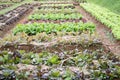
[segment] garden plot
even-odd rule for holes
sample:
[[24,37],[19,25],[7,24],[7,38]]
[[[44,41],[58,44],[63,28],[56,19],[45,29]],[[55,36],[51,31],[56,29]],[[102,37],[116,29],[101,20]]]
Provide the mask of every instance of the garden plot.
[[42,1],[39,3],[44,4],[70,4],[74,2],[72,1]]
[[[95,79],[104,80],[110,79],[113,80],[120,79],[120,56],[117,56],[110,52],[110,51],[107,47],[103,45],[95,31],[96,26],[92,23],[87,21],[80,13],[75,13],[71,12],[69,8],[63,9],[64,10],[68,9],[67,10],[71,13],[65,13],[60,9],[56,9],[52,8],[50,9],[52,13],[48,12],[48,13],[41,12],[38,10],[44,10],[45,12],[45,9],[37,9],[34,13],[30,15],[27,19],[28,22],[22,22],[15,27],[10,34],[0,40],[0,70],[1,68],[0,75],[0,79],[8,79],[6,80],[12,79],[31,80],[29,79],[36,80],[81,80],[97,80]],[[61,13],[56,13],[57,10],[61,10]],[[59,20],[59,23],[53,22],[56,21]],[[68,22],[65,20],[72,20],[71,22],[69,21]],[[74,20],[79,19],[79,21],[74,22],[76,21]],[[44,22],[39,22],[39,20],[43,21]]]
[[56,9],[68,8],[74,9],[76,7],[72,6],[43,6],[39,7],[39,9],[43,8],[44,9],[48,8],[46,9],[51,8],[55,8],[53,9],[58,8]]
[[0,0],[1,3],[9,3],[7,2],[12,3],[16,3],[24,1],[25,0]]
[[[81,4],[81,5],[85,10],[89,12],[94,16],[95,16],[95,18],[103,24],[107,26],[109,28],[110,28],[112,33],[114,37],[118,40],[120,39],[120,34],[119,36],[120,32],[120,26],[119,28],[120,24],[119,20],[120,22],[120,16],[117,14],[116,14],[105,8],[97,6],[98,5],[83,3],[85,4]],[[97,12],[95,11],[98,10]]]
[[[47,14],[42,13],[44,14],[40,13],[42,14],[36,13],[31,15],[30,15],[27,22],[43,22],[41,21],[46,22],[59,22],[57,23],[63,22],[67,22],[65,21],[71,22],[75,22],[73,21],[78,22],[81,20],[82,22],[82,15],[78,13],[45,13]],[[78,16],[79,16],[79,17],[78,18]]]
[[112,53],[104,52],[100,47],[95,51],[87,50],[87,49],[79,51],[78,49],[71,50],[71,51],[53,52],[52,53],[45,51],[39,53],[27,52],[26,52],[22,50],[11,52],[7,51],[3,51],[1,52],[0,61],[1,73],[0,73],[2,77],[0,79],[28,79],[26,80],[33,79],[55,79],[57,80],[62,79],[60,80],[69,79],[73,79],[77,80],[82,79],[104,79],[102,80],[110,79],[115,80],[120,78],[119,75],[120,75],[119,58],[118,56],[114,56]]
[[48,8],[47,9],[52,8],[56,9],[54,8],[60,9],[69,8],[73,9],[76,8],[72,5],[74,4],[59,4],[55,5],[57,4],[53,4],[47,5],[44,4],[40,6],[39,9],[43,8],[44,9]]
[[36,9],[35,13],[73,13],[77,12],[76,9],[63,9],[65,8],[61,9],[50,8],[48,9]]
[[17,19],[18,21],[20,17],[24,15],[22,14],[24,14],[30,10],[32,9],[32,5],[28,4],[23,4],[25,5],[22,5],[11,11],[10,11],[3,15],[0,15],[0,29],[3,30],[4,30],[5,26],[11,25],[12,23],[17,21]]
[[[37,8],[34,13],[27,18],[29,19],[22,23],[27,23],[42,22],[52,22],[56,23],[67,22],[79,22],[80,21],[87,22],[87,20],[83,18],[81,14],[77,12],[76,13],[76,9],[65,8],[59,9],[55,9],[54,7],[48,8],[50,9],[42,8],[43,7],[39,8],[38,6],[38,10]],[[65,6],[67,6],[65,5],[67,4],[63,5],[60,7]],[[45,13],[46,12],[48,13]],[[58,12],[60,13],[57,13]]]
[[13,5],[14,4],[0,4],[0,10],[7,8]]

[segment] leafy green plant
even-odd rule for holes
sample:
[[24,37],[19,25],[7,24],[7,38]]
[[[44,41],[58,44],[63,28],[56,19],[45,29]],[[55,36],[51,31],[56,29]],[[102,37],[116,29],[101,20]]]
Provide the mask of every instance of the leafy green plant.
[[[0,54],[0,61],[3,61],[4,63],[5,64],[0,64],[0,70],[7,68],[8,69],[12,70],[16,70],[16,79],[24,80],[31,79],[45,79],[43,80],[53,79],[58,80],[56,79],[67,80],[73,80],[71,79],[78,80],[88,80],[93,80],[97,79],[104,80],[108,80],[106,79],[113,80],[120,79],[120,75],[119,56],[117,56],[111,53],[107,53],[102,51],[101,48],[100,49],[94,50],[84,50],[78,51],[74,50],[70,51],[64,51],[60,53],[58,51],[57,53],[55,52],[51,53],[46,51],[41,53],[27,52],[22,51],[6,52],[9,54],[4,54],[1,56]],[[13,58],[9,59],[8,63],[4,61],[8,58],[3,57],[3,56],[14,53],[14,55],[19,53],[22,54],[22,57],[18,64],[15,63]],[[8,78],[9,72],[4,72],[5,78],[3,78],[8,80]],[[11,59],[14,62],[10,62]],[[34,62],[33,63],[33,64],[30,63]],[[69,65],[68,62],[68,61],[69,61]],[[28,55],[29,54],[31,55]],[[1,75],[1,72],[0,74]],[[0,78],[1,80],[1,77]]]
[[47,23],[36,23],[23,25],[23,24],[18,25],[13,31],[14,35],[15,35],[20,32],[24,32],[29,35],[36,35],[38,33],[46,32],[47,34],[61,32],[73,32],[86,31],[90,31],[88,32],[93,33],[95,29],[95,25],[92,23],[87,22],[89,23],[78,22],[80,23],[72,23],[68,22],[68,23],[61,24]]
[[48,57],[48,62],[47,60],[48,64],[58,64],[59,62],[59,57],[57,55],[53,55],[53,56]]
[[78,13],[71,13],[67,14],[61,13],[54,13],[56,14],[52,13],[54,14],[50,13],[43,14],[39,13],[41,14],[36,13],[29,16],[30,21],[31,20],[62,20],[75,19],[82,19],[82,15]]
[[60,71],[56,70],[52,70],[51,72],[51,76],[54,77],[59,77],[60,75]]
[[116,39],[120,40],[120,33],[119,35],[120,31],[120,15],[114,13],[107,9],[96,5],[91,3],[83,3],[85,4],[81,4],[81,8],[82,6],[86,11],[90,12],[94,17],[95,15],[95,18],[101,22],[101,23],[105,25],[109,28],[111,29],[113,34]]

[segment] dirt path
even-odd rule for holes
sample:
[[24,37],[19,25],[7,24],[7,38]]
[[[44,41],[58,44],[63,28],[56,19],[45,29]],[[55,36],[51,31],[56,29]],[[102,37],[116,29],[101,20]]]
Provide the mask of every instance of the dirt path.
[[84,17],[85,18],[89,21],[94,23],[96,26],[96,31],[100,38],[103,44],[112,52],[117,55],[120,55],[120,43],[118,41],[110,39],[111,36],[107,35],[110,33],[110,29],[106,28],[108,27],[104,25],[98,21],[89,13],[79,6],[76,6],[76,7],[79,13],[80,12]]

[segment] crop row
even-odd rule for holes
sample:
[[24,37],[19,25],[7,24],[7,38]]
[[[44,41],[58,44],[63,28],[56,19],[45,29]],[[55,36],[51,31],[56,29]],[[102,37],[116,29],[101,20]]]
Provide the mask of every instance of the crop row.
[[14,4],[0,4],[0,10],[7,8],[13,5]]
[[5,3],[10,2],[21,2],[25,0],[0,0],[1,4],[3,2],[7,2]]
[[[31,4],[24,4],[16,8],[11,11],[10,11],[7,13],[3,15],[0,15],[0,28],[3,29],[4,29],[4,26],[10,25],[12,23],[20,19],[21,16],[23,16],[23,14],[31,10],[33,7]],[[6,15],[7,15],[7,16],[6,17]]]
[[68,22],[68,23],[61,24],[47,23],[40,23],[26,24],[20,24],[13,30],[14,34],[16,34],[20,32],[24,32],[29,35],[34,35],[38,33],[45,32],[48,34],[52,33],[61,32],[77,32],[81,31],[79,32],[84,31],[90,31],[91,34],[95,29],[95,25],[91,23],[85,23],[81,22],[77,23],[72,23]]
[[60,9],[66,9],[64,8],[68,9],[71,8],[69,9],[74,9],[76,7],[72,6],[43,6],[39,7],[39,9],[43,9],[41,8],[46,9],[54,8],[55,10],[55,8]]
[[73,6],[73,4],[43,4],[40,6]]
[[82,15],[79,13],[63,14],[65,13],[55,13],[57,14],[52,13],[40,14],[36,13],[29,16],[30,21],[31,20],[62,20],[66,19],[64,20],[73,19],[82,19]]
[[40,1],[41,3],[52,4],[57,4],[55,3],[60,4],[67,4],[72,3],[72,0],[67,1],[69,0],[66,1],[60,0],[59,1],[57,0],[58,1],[52,0],[47,1],[49,0],[46,1],[44,0],[45,1],[41,0],[34,0],[36,1]]
[[36,9],[35,12],[36,13],[47,13],[45,12],[50,13],[58,13],[56,12],[63,13],[71,13],[76,12],[76,9],[69,9],[71,8],[65,9],[67,8],[63,9],[59,9],[55,8],[43,9],[44,8],[40,9]]
[[110,28],[111,28],[113,34],[116,39],[120,39],[120,15],[116,14],[105,8],[98,6],[94,4],[83,3],[85,4],[81,4],[81,5],[85,10],[89,12],[94,16],[95,16],[97,20],[98,20],[102,23]]
[[[38,54],[32,52],[26,53],[25,51],[21,50],[19,51],[10,52],[6,51],[2,51],[0,57],[0,61],[1,73],[0,73],[2,77],[0,77],[0,79],[12,79],[10,80],[17,79],[22,79],[29,80],[29,78],[35,79],[52,80],[74,80],[98,80],[96,79],[103,80],[112,80],[119,79],[120,77],[120,67],[116,64],[113,63],[115,62],[119,62],[119,58],[109,53],[110,54],[101,53],[101,51],[84,52],[86,51],[81,52],[75,51],[76,50],[60,53],[56,53],[58,54],[46,52],[42,52]],[[20,64],[20,68],[19,66]],[[27,69],[27,73],[26,71]]]
[[61,9],[55,8],[39,8],[38,6],[38,10],[71,10],[69,11],[73,10],[75,9],[69,8],[59,8]]

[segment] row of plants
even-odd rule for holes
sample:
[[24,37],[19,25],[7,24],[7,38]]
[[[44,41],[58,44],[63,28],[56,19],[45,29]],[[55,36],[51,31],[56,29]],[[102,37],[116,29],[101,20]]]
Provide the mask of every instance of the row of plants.
[[63,20],[76,19],[82,19],[82,15],[79,13],[72,13],[68,14],[62,13],[49,13],[43,14],[39,13],[41,14],[37,13],[35,13],[31,15],[27,18],[30,20]]
[[95,25],[94,24],[89,22],[87,23],[80,22],[76,23],[72,22],[68,22],[66,23],[62,24],[64,23],[59,24],[55,23],[57,24],[51,23],[39,23],[25,24],[20,24],[15,28],[14,28],[13,32],[15,35],[20,32],[24,32],[29,35],[36,35],[37,33],[46,32],[47,34],[61,32],[79,32],[83,31],[81,32],[86,31],[90,31],[88,32],[93,33],[95,29]]
[[41,0],[34,0],[36,1],[40,1],[42,3],[53,3],[51,4],[58,3],[62,3],[60,4],[64,3],[62,4],[67,3],[71,3],[73,1],[71,0],[65,0],[67,1],[59,0],[46,0],[48,1],[44,0],[45,1]]
[[[46,43],[53,43],[49,45],[51,46],[50,47],[57,45],[61,45],[66,46],[67,43],[67,45],[76,44],[75,46],[78,46],[78,49],[80,44],[83,48],[90,47],[91,47],[90,45],[98,46],[100,46],[96,44],[101,44],[100,39],[99,41],[98,35],[94,34],[89,34],[85,32],[86,33],[76,32],[65,32],[67,33],[60,32],[48,34],[44,33],[46,32],[40,33],[39,33],[35,35],[30,36],[23,32],[20,33],[16,34],[17,35],[11,34],[10,34],[2,39],[0,41],[0,47],[4,47],[8,45],[15,45],[16,49],[17,48],[16,44],[17,45],[24,43],[29,45],[30,44],[36,45],[36,44],[41,46],[42,43],[42,47],[44,47],[43,44]],[[3,49],[4,48],[0,49],[3,50]]]
[[87,0],[73,0],[77,2],[83,3],[87,2]]
[[40,9],[36,9],[35,12],[36,13],[74,13],[78,11],[75,9],[69,9],[71,8],[65,9],[67,8],[63,9],[52,8],[44,9],[46,8],[42,9],[44,8]]
[[111,28],[113,34],[116,39],[120,40],[120,15],[116,14],[105,8],[98,6],[97,5],[88,3],[83,3],[85,4],[81,4],[81,5],[85,10],[89,12],[94,16],[95,16],[97,20],[98,20],[102,23],[110,28]]
[[0,4],[0,10],[7,8],[13,5],[14,4]]
[[15,3],[25,1],[23,0],[0,0],[1,3],[5,3],[6,1],[6,3],[10,2],[14,2]]
[[38,7],[38,10],[47,10],[45,11],[50,10],[54,10],[52,11],[61,10],[62,11],[67,10],[72,11],[76,9],[67,8],[63,8],[59,9],[55,8],[41,8],[39,9]]
[[54,8],[61,9],[66,9],[64,8],[70,9],[74,9],[76,7],[72,5],[74,4],[43,4],[39,7],[37,8],[42,9],[44,9],[49,8],[47,9],[52,8],[53,8],[56,9]]
[[[11,80],[15,79],[20,80],[30,80],[28,79],[37,80],[41,79],[44,80],[84,80],[116,80],[120,79],[120,68],[119,64],[120,60],[119,59],[120,57],[118,56],[113,55],[112,53],[108,53],[108,54],[102,51],[103,50],[91,51],[87,50],[83,51],[71,50],[73,51],[64,51],[60,53],[59,52],[53,53],[46,52],[36,53],[30,52],[26,53],[25,51],[21,50],[12,52],[8,51],[4,51],[0,52],[0,70],[1,68],[0,79],[3,80]],[[20,68],[19,66],[20,64]]]
[[24,0],[24,1],[16,3],[15,4],[12,2],[13,5],[8,8],[6,8],[0,11],[0,15],[3,15],[8,12],[11,11],[16,8],[20,6],[25,4],[30,3],[33,1],[31,0]]
[[74,6],[41,6],[37,8],[42,9],[51,9],[49,8],[57,9],[55,8],[60,9],[74,9],[76,7]]
[[43,4],[40,6],[73,6],[73,4]]

